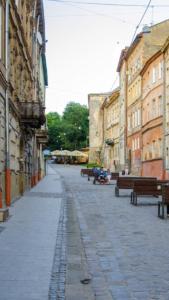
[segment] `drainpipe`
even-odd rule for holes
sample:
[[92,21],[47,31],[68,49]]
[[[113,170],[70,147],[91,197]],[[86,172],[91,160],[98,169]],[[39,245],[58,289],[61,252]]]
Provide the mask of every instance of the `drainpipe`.
[[163,140],[162,138],[163,142],[162,154],[163,162],[163,179],[165,179],[166,175],[166,157],[165,153],[166,149],[166,75],[165,68],[166,70],[165,56],[165,52],[163,52],[163,91],[162,95],[163,99],[163,129],[162,127]]
[[5,97],[5,119],[6,123],[5,128],[5,137],[6,143],[5,156],[5,177],[6,197],[6,206],[10,206],[11,200],[11,181],[10,162],[10,155],[9,136],[9,98],[8,94],[9,88],[9,43],[9,8],[10,0],[7,0],[6,3],[6,8],[5,27],[5,47],[6,51],[5,56],[6,79],[7,83],[7,87]]

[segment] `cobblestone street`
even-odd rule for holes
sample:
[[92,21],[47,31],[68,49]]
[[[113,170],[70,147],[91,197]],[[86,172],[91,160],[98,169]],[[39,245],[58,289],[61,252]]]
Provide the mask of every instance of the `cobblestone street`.
[[[70,255],[70,241],[68,241],[68,250],[67,255],[69,262],[67,269],[69,276],[66,281],[66,286],[67,300],[79,300],[86,299],[107,300],[111,299],[122,300],[130,299],[135,300],[149,300],[154,299],[165,300],[169,300],[169,267],[168,263],[169,259],[169,232],[168,228],[169,224],[169,220],[162,220],[157,217],[157,206],[151,204],[156,204],[159,199],[154,198],[146,199],[142,198],[138,207],[130,205],[129,191],[123,192],[121,197],[117,198],[114,195],[114,185],[94,185],[85,178],[80,176],[80,167],[62,166],[51,165],[53,169],[58,170],[67,189],[66,194],[68,206],[72,203],[74,218],[78,217],[77,223],[80,228],[81,241],[77,234],[71,236],[74,240],[71,250],[74,249],[74,253]],[[88,289],[88,294],[79,294],[80,281],[79,258],[82,251],[82,244],[84,247],[84,259],[87,266],[87,275],[92,279],[87,286],[91,287],[90,294]]]
[[47,175],[35,188],[25,193],[24,197],[15,202],[10,209],[10,218],[0,226],[0,253],[1,257],[0,264],[0,300],[124,300],[169,300],[169,250],[169,233],[168,229],[169,220],[162,220],[157,217],[157,198],[142,199],[137,207],[130,205],[130,191],[124,191],[118,199],[114,195],[114,184],[108,185],[95,185],[85,177],[80,177],[80,166],[67,166],[51,164],[47,168]]

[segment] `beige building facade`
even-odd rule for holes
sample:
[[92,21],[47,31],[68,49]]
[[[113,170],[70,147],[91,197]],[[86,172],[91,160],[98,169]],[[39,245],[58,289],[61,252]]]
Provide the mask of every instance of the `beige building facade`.
[[145,65],[141,73],[142,77],[142,176],[151,176],[152,174],[162,180],[164,174],[163,155],[163,144],[164,138],[163,125],[164,92],[164,85],[163,68],[164,64],[163,57],[163,53],[159,50]]
[[103,112],[103,118],[104,122],[103,127],[103,137],[102,156],[102,162],[104,167],[111,170],[111,171],[115,171],[119,170],[119,163],[120,165],[119,158],[119,88],[118,88],[113,91],[111,95],[106,98],[101,108]]
[[1,71],[0,82],[0,88],[1,92],[0,101],[0,158],[1,162],[0,167],[0,175],[1,195],[0,204],[1,208],[8,206],[27,189],[34,185],[44,174],[44,165],[42,155],[42,145],[47,142],[47,131],[45,127],[45,86],[47,86],[47,71],[45,55],[45,25],[44,18],[43,1],[39,0],[35,0],[25,1],[20,0],[16,1],[0,1],[1,19],[1,30],[2,48],[0,51],[1,60],[0,67]]
[[[117,99],[111,98],[114,92],[101,100],[99,105],[93,105],[90,117],[90,132],[92,132],[93,118],[94,115],[94,133],[99,132],[98,146],[100,158],[106,168],[119,171],[127,169],[130,173],[134,175],[155,176],[159,178],[169,178],[169,37],[169,19],[149,27],[144,27],[142,32],[138,34],[130,46],[122,50],[118,64],[119,81],[120,85]],[[119,118],[116,124],[111,123],[112,119],[113,103],[118,102],[118,112]],[[113,151],[116,139],[119,151]],[[92,142],[96,140],[92,134],[91,136]],[[112,169],[113,161],[115,164]]]
[[105,99],[111,94],[109,93],[104,93],[100,94],[89,94],[88,96],[89,116],[89,149],[90,147],[89,154],[89,163],[96,163],[100,164],[101,163],[103,159],[102,154],[102,148],[104,141],[104,129],[103,131],[104,125],[104,121],[103,117],[104,117],[103,111],[101,108]]
[[164,92],[164,97],[163,120],[163,128],[164,138],[163,145],[164,171],[164,177],[167,179],[169,179],[169,37],[166,41],[162,50],[164,56],[163,71]]
[[124,103],[126,103],[126,146],[125,163],[131,173],[136,175],[140,175],[142,171],[142,163],[141,154],[142,140],[141,129],[142,125],[141,121],[142,105],[142,77],[140,74],[140,72],[148,60],[159,50],[160,50],[168,36],[169,25],[169,21],[167,20],[165,21],[150,27],[145,27],[142,32],[137,35],[135,39],[131,45],[127,50],[124,55],[120,57],[118,68],[120,78],[124,78],[124,68],[126,76],[125,81],[125,85],[126,93],[124,93],[124,87],[122,86],[123,80],[120,80],[120,90],[122,90],[121,94],[123,95],[124,99]]

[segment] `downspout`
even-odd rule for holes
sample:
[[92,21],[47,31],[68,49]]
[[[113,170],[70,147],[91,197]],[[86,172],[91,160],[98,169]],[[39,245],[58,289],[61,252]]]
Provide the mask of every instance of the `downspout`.
[[[34,81],[34,88],[33,99],[36,103],[36,99],[37,81],[36,83],[37,77],[37,33],[39,25],[39,15],[38,18],[36,26],[34,28],[34,37],[33,44],[34,42],[33,49],[33,55],[34,67],[33,71]],[[37,182],[37,152],[36,141],[36,137],[35,134],[33,138],[32,151],[33,156],[32,159],[32,168],[31,183],[31,187],[35,186]],[[37,1],[35,2],[34,13],[34,21],[36,18],[36,13]]]
[[166,152],[166,75],[165,68],[166,70],[165,55],[165,50],[163,53],[163,75],[162,73],[163,79],[163,99],[162,97],[163,101],[163,126],[162,130],[163,134],[163,147],[162,151],[163,163],[163,179],[165,179],[166,175],[166,154],[165,156]]
[[6,49],[5,56],[5,62],[6,76],[7,86],[5,96],[5,124],[5,138],[6,142],[5,157],[5,178],[6,196],[6,206],[10,206],[11,200],[11,181],[10,162],[10,154],[9,135],[9,98],[8,94],[9,88],[9,42],[8,44],[9,38],[9,8],[10,0],[7,0],[6,2],[6,6],[5,25],[5,51]]
[[128,121],[127,117],[128,107],[128,95],[127,91],[128,83],[128,65],[127,60],[124,60],[125,66],[125,81],[124,86],[125,84],[124,101],[125,118],[124,131],[124,165],[125,163],[124,168],[125,169],[127,165],[129,172],[131,172],[131,166],[129,166],[129,157],[128,150],[127,135]]

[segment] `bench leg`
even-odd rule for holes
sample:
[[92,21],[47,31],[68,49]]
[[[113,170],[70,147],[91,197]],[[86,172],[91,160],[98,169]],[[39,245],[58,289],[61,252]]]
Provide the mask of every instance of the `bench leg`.
[[93,184],[96,184],[96,179],[94,177]]
[[137,197],[136,193],[133,192],[133,203],[136,207],[137,205]]
[[160,217],[160,206],[161,202],[158,202],[158,217]]
[[115,196],[118,197],[119,197],[119,190],[117,186],[115,186]]
[[88,175],[88,181],[90,181],[90,177]]
[[164,218],[164,204],[162,202],[162,216],[161,216],[163,220]]
[[133,192],[131,192],[130,203],[131,204],[133,204]]

